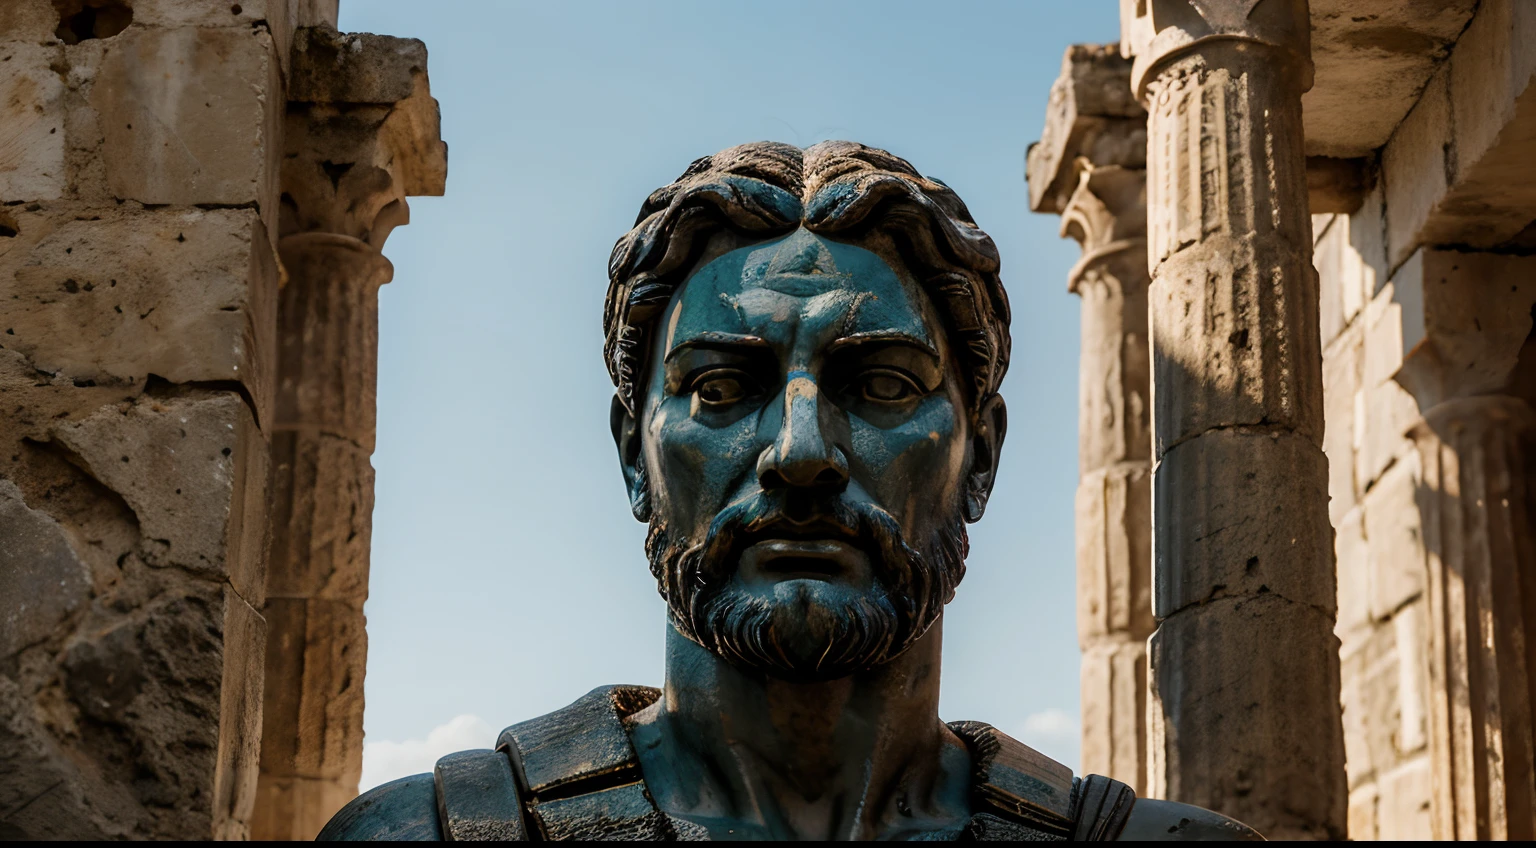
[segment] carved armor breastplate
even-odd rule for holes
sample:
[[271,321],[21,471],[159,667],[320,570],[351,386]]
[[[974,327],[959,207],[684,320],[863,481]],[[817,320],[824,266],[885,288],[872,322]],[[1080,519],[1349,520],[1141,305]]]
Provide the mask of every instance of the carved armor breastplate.
[[[441,759],[434,770],[434,784],[441,837],[456,840],[614,840],[699,841],[710,838],[703,826],[667,815],[652,803],[622,719],[650,705],[661,695],[658,689],[617,685],[598,689],[560,711],[510,727],[500,735],[496,749],[460,752]],[[949,727],[970,746],[974,765],[972,817],[964,828],[946,835],[955,839],[1048,841],[1113,840],[1124,826],[1136,797],[1128,786],[1104,777],[1073,778],[1070,770],[979,721],[950,723]]]

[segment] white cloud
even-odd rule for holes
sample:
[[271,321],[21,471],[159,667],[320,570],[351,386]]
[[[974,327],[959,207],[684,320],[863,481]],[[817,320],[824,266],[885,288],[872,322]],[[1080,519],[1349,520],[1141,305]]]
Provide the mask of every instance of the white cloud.
[[1055,739],[1065,739],[1074,736],[1078,730],[1077,718],[1060,708],[1049,708],[1026,717],[1023,723],[1023,732],[1033,737]]
[[1080,769],[1081,748],[1079,719],[1077,715],[1064,709],[1051,707],[1029,715],[1013,727],[999,727],[1004,731],[1029,746],[1076,771]]
[[364,742],[363,761],[359,790],[365,791],[381,784],[409,775],[430,772],[438,759],[448,754],[468,749],[493,747],[497,733],[486,722],[477,716],[467,714],[458,716],[429,731],[424,739],[412,739],[400,742],[384,740]]

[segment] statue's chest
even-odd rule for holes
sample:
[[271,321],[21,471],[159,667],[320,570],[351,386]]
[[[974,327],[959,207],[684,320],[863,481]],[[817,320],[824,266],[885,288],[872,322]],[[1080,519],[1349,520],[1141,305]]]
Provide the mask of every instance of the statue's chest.
[[[739,838],[746,834],[712,833],[709,827],[661,812],[648,791],[622,718],[655,701],[660,692],[640,687],[605,687],[562,710],[504,730],[494,751],[468,751],[441,759],[434,773],[442,836],[446,839],[692,841]],[[1123,827],[1135,796],[1124,784],[1094,775],[1080,781],[1066,768],[980,722],[958,722],[948,725],[969,747],[972,761],[971,808],[975,811],[964,827],[916,834],[911,841],[1050,841],[1114,839]]]

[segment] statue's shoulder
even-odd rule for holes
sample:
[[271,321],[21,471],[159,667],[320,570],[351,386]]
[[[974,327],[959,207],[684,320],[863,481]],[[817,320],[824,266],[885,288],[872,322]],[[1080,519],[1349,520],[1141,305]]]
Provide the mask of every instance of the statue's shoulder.
[[1200,807],[1173,801],[1142,798],[1136,800],[1124,828],[1118,838],[1127,841],[1263,841],[1263,837],[1252,828],[1227,816]]
[[623,718],[655,701],[660,692],[643,686],[603,686],[561,710],[507,728],[498,738],[495,750],[467,750],[440,758],[431,774],[414,775],[370,790],[346,805],[321,831],[320,840],[478,840],[527,841],[532,834],[545,839],[624,837],[632,839],[676,839],[679,827],[656,810],[644,788],[636,758],[622,724]]
[[317,841],[436,841],[442,839],[437,808],[433,774],[416,774],[381,785],[356,797],[333,816],[317,837]]
[[948,727],[964,741],[972,756],[972,819],[968,828],[970,837],[978,841],[1061,839],[1073,841],[1145,840],[1262,840],[1260,835],[1241,823],[1208,810],[1175,802],[1137,798],[1133,789],[1122,782],[1097,775],[1075,778],[1071,769],[982,722],[952,722]]
[[527,841],[526,816],[509,755],[505,750],[476,749],[454,753],[437,760],[433,773],[414,775],[376,787],[352,800],[336,814],[317,837],[318,841],[411,841],[474,840]]

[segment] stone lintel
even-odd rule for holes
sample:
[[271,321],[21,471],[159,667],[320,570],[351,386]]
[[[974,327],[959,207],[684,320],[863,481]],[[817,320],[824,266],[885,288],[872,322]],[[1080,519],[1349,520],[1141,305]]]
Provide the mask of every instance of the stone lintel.
[[1130,62],[1119,56],[1115,45],[1072,45],[1064,54],[1061,74],[1052,86],[1041,140],[1030,147],[1025,168],[1033,211],[1062,213],[1078,183],[1079,159],[1095,166],[1117,165],[1137,169],[1144,167],[1146,150],[1145,111],[1136,101],[1129,87]]
[[1516,0],[1489,0],[1481,4],[1450,55],[1424,86],[1423,92],[1380,153],[1387,216],[1387,265],[1395,269],[1422,245],[1454,245],[1472,249],[1528,251],[1536,242],[1536,229],[1528,226],[1536,216],[1536,188],[1528,178],[1531,148],[1536,136],[1536,36],[1536,6]]
[[1312,56],[1315,67],[1314,87],[1303,96],[1303,115],[1307,131],[1306,150],[1309,156],[1349,158],[1367,156],[1384,145],[1418,98],[1427,81],[1444,62],[1478,6],[1477,0],[1441,0],[1431,3],[1402,2],[1398,0],[1309,0]]

